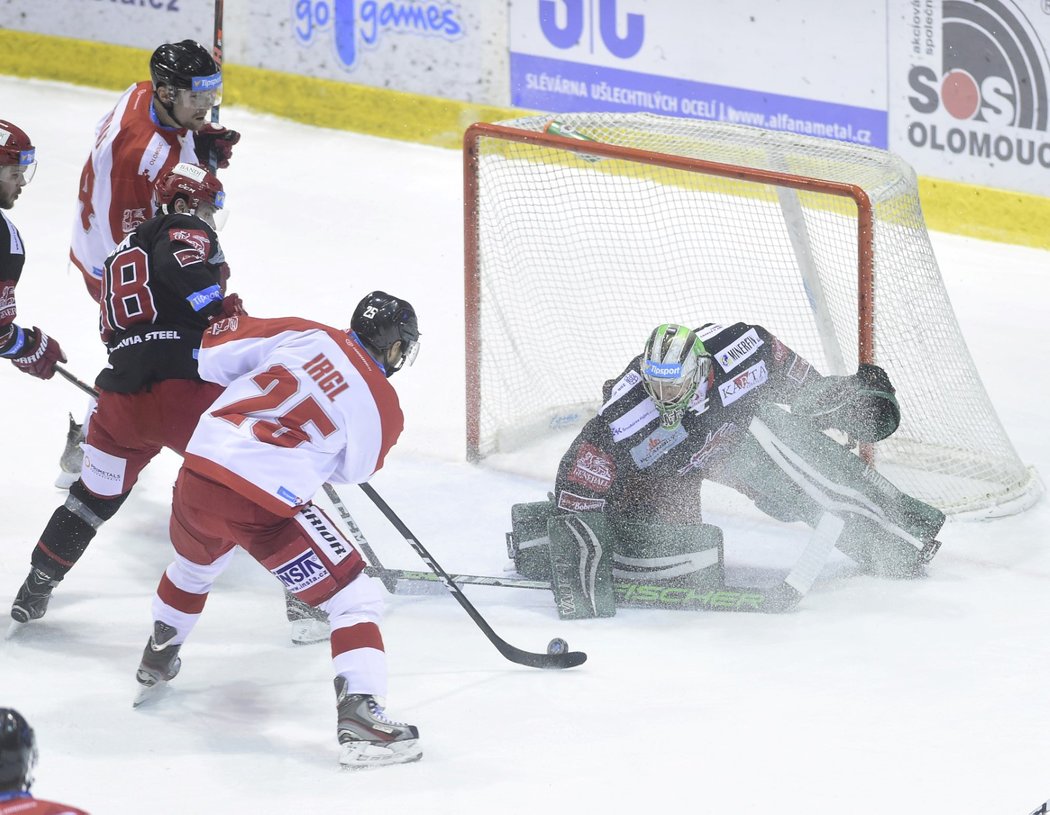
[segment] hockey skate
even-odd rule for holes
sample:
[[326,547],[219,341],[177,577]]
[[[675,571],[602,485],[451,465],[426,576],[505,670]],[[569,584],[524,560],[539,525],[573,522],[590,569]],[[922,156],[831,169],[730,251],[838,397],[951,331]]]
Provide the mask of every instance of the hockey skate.
[[285,589],[286,615],[291,627],[291,637],[292,643],[298,645],[311,644],[329,640],[331,632],[327,614],[321,609],[308,605]]
[[181,667],[181,660],[178,655],[182,644],[168,645],[177,633],[175,628],[160,621],[154,621],[154,634],[150,638],[144,650],[141,662],[136,674],[136,679],[140,687],[132,707],[137,707],[156,696],[165,685],[178,674]]
[[45,614],[53,591],[60,581],[38,568],[33,567],[17,593],[11,609],[11,617],[17,624],[24,624],[30,621],[42,618]]
[[338,717],[338,740],[341,747],[340,764],[346,769],[359,769],[412,762],[421,759],[422,750],[418,742],[418,731],[416,727],[387,719],[383,709],[372,695],[348,693],[346,678],[338,675],[335,680]]
[[65,449],[60,458],[60,472],[54,483],[57,488],[68,489],[79,477],[81,472],[83,459],[83,451],[80,445],[85,439],[82,424],[77,424],[70,413]]

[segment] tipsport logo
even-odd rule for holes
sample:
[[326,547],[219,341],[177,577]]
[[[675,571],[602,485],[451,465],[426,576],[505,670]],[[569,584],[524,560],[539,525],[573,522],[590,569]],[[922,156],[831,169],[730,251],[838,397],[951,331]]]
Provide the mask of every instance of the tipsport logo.
[[644,42],[645,30],[644,16],[636,13],[627,13],[622,20],[617,8],[617,0],[601,0],[596,4],[590,0],[539,0],[539,17],[541,30],[545,38],[556,48],[567,49],[583,46],[592,54],[601,47],[620,59],[628,59],[638,54]]
[[379,47],[387,34],[405,34],[424,37],[438,37],[451,42],[464,36],[464,28],[458,4],[436,0],[417,2],[411,0],[316,0],[292,0],[293,29],[298,42],[304,46],[310,45],[318,36],[331,34],[337,56],[345,70],[353,70],[359,62],[362,50],[373,50]]
[[[979,3],[947,0],[941,3],[940,40],[937,36],[933,0],[912,0],[912,53],[919,57],[940,57],[940,73],[930,64],[913,64],[908,73],[908,104],[920,117],[910,123],[907,135],[912,146],[1010,162],[1050,166],[1050,142],[1024,134],[1003,134],[1007,129],[1048,132],[1050,68],[1046,48],[1029,18],[1010,0],[983,0]],[[1035,15],[1050,15],[1050,0],[1039,0]],[[949,127],[939,127],[930,120],[935,116]]]

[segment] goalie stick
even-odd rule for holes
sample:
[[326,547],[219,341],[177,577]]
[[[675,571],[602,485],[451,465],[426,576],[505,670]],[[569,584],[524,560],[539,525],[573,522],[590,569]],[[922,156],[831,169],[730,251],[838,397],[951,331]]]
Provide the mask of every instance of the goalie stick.
[[531,667],[554,669],[570,668],[582,664],[588,658],[584,652],[561,650],[551,654],[555,642],[565,643],[554,639],[547,653],[537,653],[525,651],[510,644],[497,635],[484,618],[470,602],[459,587],[434,559],[399,517],[369,484],[363,482],[359,486],[429,567],[495,647],[509,661]]
[[[614,582],[618,607],[633,608],[735,612],[782,613],[794,609],[805,592],[799,592],[789,584],[768,588],[721,586],[701,592],[689,589],[628,582]],[[325,491],[370,565],[366,569],[366,573],[381,580],[390,594],[432,594],[446,590],[441,575],[435,572],[385,568],[334,488],[329,484],[324,484]],[[448,574],[449,578],[457,585],[474,585],[552,591],[550,581],[508,576],[466,574]]]

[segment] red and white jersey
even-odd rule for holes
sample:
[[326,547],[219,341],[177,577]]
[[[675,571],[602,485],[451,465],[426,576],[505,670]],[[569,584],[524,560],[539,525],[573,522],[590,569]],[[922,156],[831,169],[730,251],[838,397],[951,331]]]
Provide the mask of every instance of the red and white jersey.
[[151,82],[145,81],[128,87],[112,111],[97,124],[95,142],[81,175],[77,209],[71,242],[70,258],[87,279],[101,280],[104,261],[126,235],[154,214],[152,197],[154,182],[181,161],[196,162],[193,133],[181,128],[170,128],[160,124],[152,105],[153,90]]
[[58,803],[34,798],[29,792],[0,794],[0,815],[88,815],[85,810]]
[[361,483],[378,470],[403,429],[403,416],[396,393],[380,367],[354,337],[344,331],[299,318],[264,319],[248,317],[234,317],[216,322],[205,332],[197,364],[200,377],[227,387],[222,396],[203,414],[186,450],[185,466],[232,489],[274,513],[291,518],[325,482]]

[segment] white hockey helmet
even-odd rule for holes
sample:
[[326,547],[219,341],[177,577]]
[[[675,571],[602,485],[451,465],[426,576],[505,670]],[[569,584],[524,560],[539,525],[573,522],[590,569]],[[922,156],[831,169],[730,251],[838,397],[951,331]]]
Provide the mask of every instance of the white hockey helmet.
[[640,363],[640,370],[645,390],[653,400],[660,414],[662,427],[671,431],[679,426],[686,410],[700,383],[708,379],[712,372],[712,360],[703,343],[691,329],[677,324],[662,324],[654,330],[647,341]]

